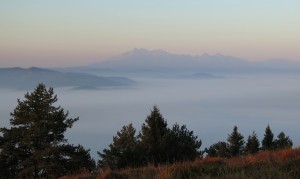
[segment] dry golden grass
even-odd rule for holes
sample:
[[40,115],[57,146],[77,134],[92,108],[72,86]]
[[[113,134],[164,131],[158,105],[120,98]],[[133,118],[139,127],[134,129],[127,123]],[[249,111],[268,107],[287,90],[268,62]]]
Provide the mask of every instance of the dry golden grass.
[[82,170],[84,171],[79,172],[79,174],[70,175],[61,177],[58,179],[90,179],[94,178],[90,172],[86,170]]
[[262,151],[256,154],[252,155],[245,156],[232,158],[228,159],[224,159],[224,161],[227,165],[232,166],[239,166],[250,165],[254,165],[262,163],[281,163],[289,160],[300,159],[300,148],[295,148],[297,149],[285,149],[278,151]]
[[[225,159],[227,158],[206,157],[202,159],[198,159],[192,162],[183,162],[167,165],[149,166],[138,168],[129,168],[117,170],[106,169],[99,174],[95,178],[100,179],[122,178],[145,179],[151,178],[160,179],[183,178],[275,178],[300,178],[300,174],[297,169],[300,168],[300,147],[295,149],[285,149],[278,151],[262,151],[257,154]],[[72,178],[79,179],[84,179],[93,178],[91,173],[83,173],[79,175],[70,176],[61,178],[62,179],[67,179]]]

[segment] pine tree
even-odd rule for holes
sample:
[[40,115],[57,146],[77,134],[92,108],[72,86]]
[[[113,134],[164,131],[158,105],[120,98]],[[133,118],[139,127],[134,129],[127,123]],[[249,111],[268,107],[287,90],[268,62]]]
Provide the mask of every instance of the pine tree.
[[206,152],[208,156],[213,157],[221,157],[225,158],[230,157],[230,151],[228,150],[227,143],[225,142],[220,141],[212,145],[207,149],[207,148],[203,151]]
[[274,134],[272,132],[272,130],[271,130],[269,125],[268,125],[265,130],[264,139],[263,137],[262,144],[262,150],[273,150],[275,146],[274,145]]
[[277,139],[274,142],[274,144],[276,148],[277,149],[292,148],[293,144],[292,140],[288,137],[290,136],[287,136],[283,133],[285,132],[280,132],[278,136],[277,135]]
[[[69,156],[70,157],[69,160],[65,161],[68,165],[66,169],[66,173],[72,171],[78,172],[79,171],[83,169],[90,171],[94,170],[96,166],[96,162],[95,161],[90,155],[90,149],[86,150],[82,145],[72,146],[74,145],[66,145],[65,147],[69,149],[65,156]],[[61,151],[63,151],[62,149]]]
[[133,124],[128,124],[130,125],[125,126],[120,130],[122,131],[118,131],[116,136],[113,137],[113,141],[114,142],[109,145],[109,149],[104,149],[102,153],[98,151],[98,155],[102,158],[99,160],[99,164],[101,168],[105,168],[108,167],[112,169],[115,169],[127,167],[135,167],[139,165],[139,157],[138,153],[137,148],[138,141],[136,136],[135,135],[136,131],[132,125]]
[[63,168],[69,168],[66,166],[72,159],[69,154],[76,151],[76,147],[69,145],[64,137],[64,134],[68,128],[71,128],[74,122],[78,121],[78,118],[68,118],[68,112],[65,112],[60,106],[55,108],[54,103],[57,102],[57,97],[54,93],[53,88],[47,89],[44,84],[39,84],[33,92],[25,94],[25,99],[22,101],[18,99],[16,108],[14,110],[11,114],[10,124],[13,126],[10,129],[6,128],[1,128],[0,131],[4,134],[0,142],[1,157],[9,167],[8,175],[15,177],[29,177],[38,178],[41,174],[58,176],[66,172]]
[[197,140],[198,137],[193,134],[193,131],[188,130],[185,125],[181,126],[175,124],[171,130],[167,127],[167,123],[162,116],[158,108],[154,106],[151,114],[147,116],[145,122],[142,126],[142,131],[136,138],[135,135],[136,130],[132,126],[132,124],[123,127],[121,131],[117,132],[117,136],[113,136],[113,142],[110,144],[108,149],[104,149],[103,152],[98,152],[101,159],[99,161],[99,165],[102,169],[107,167],[114,169],[129,167],[139,167],[150,163],[155,165],[165,163],[171,163],[179,161],[193,160],[200,155],[200,151],[198,151],[201,145],[201,140]]
[[259,146],[260,148],[260,143],[257,137],[257,133],[256,135],[255,131],[253,131],[252,135],[248,137],[247,144],[246,142],[245,152],[248,154],[253,154],[259,151],[260,150]]
[[146,161],[152,164],[156,165],[159,163],[163,163],[167,161],[167,155],[168,151],[166,149],[165,145],[165,141],[164,141],[169,129],[167,127],[167,123],[161,114],[157,106],[154,106],[151,112],[147,117],[145,121],[142,126],[141,135],[141,143],[144,149]]
[[228,140],[227,138],[228,144],[228,149],[230,153],[231,156],[234,156],[241,155],[243,151],[244,139],[243,141],[244,137],[238,132],[238,130],[237,126],[234,126],[233,132],[229,135],[228,136]]
[[200,149],[202,143],[201,140],[197,140],[198,136],[194,136],[193,131],[189,131],[186,127],[186,125],[179,126],[177,123],[171,129],[165,140],[166,150],[168,150],[167,157],[168,155],[168,162],[171,163],[181,161],[190,161],[195,159],[195,158],[200,156],[200,154],[199,147]]

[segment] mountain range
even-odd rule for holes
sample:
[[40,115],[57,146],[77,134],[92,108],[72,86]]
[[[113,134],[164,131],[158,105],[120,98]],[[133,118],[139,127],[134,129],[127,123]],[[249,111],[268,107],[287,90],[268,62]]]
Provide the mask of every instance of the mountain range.
[[87,67],[92,68],[111,70],[118,70],[141,71],[146,70],[150,71],[157,70],[194,70],[202,72],[219,71],[256,71],[288,70],[300,71],[300,62],[283,59],[274,59],[262,61],[249,61],[235,57],[218,54],[213,55],[205,54],[199,56],[183,55],[177,55],[160,50],[134,49],[118,56],[96,63],[92,64]]
[[[129,86],[137,83],[127,77],[133,78],[145,76],[149,77],[178,78],[184,79],[188,78],[195,79],[204,79],[223,78],[223,72],[246,72],[257,73],[261,72],[265,73],[274,72],[300,72],[300,62],[282,59],[276,59],[257,62],[244,60],[236,57],[219,54],[212,55],[204,54],[200,56],[180,55],[172,54],[162,50],[134,49],[118,56],[89,65],[80,67],[47,69],[34,67],[28,68],[0,68],[0,87],[8,88],[31,89],[41,82],[53,87],[73,87],[77,89],[96,89],[106,87]],[[121,77],[106,77],[108,76],[123,76]]]
[[209,68],[222,66],[223,67],[234,67],[238,65],[247,65],[247,62],[238,58],[229,56],[225,56],[221,54],[211,55],[205,54],[201,56],[180,55],[172,54],[162,50],[155,50],[151,51],[146,49],[133,49],[133,50],[120,55],[113,58],[96,63],[90,66],[101,68],[114,69],[136,69],[147,70],[156,68],[159,69],[188,69],[192,68],[192,69],[204,67]]
[[121,77],[105,77],[88,74],[82,73],[70,73],[72,72],[67,73],[46,69],[34,67],[28,68],[21,68],[18,67],[14,68],[0,68],[0,87],[5,88],[30,89],[34,88],[38,83],[43,83],[48,86],[55,87],[74,87],[80,89],[94,89],[100,87],[109,87],[126,86],[135,84],[135,81],[127,78]]

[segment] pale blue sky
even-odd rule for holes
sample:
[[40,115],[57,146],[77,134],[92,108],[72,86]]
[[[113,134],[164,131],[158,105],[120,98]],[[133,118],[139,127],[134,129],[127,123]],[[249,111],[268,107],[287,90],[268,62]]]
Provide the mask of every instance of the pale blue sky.
[[286,58],[300,61],[300,0],[253,0],[249,1],[239,0],[153,0],[149,1],[143,0],[130,0],[126,1],[116,0],[103,1],[99,0],[6,0],[1,0],[0,5],[0,67],[15,66],[74,66],[87,64],[114,56],[134,48],[161,49],[178,54],[200,55],[204,53],[221,53],[239,57],[249,60],[262,60],[272,58]]

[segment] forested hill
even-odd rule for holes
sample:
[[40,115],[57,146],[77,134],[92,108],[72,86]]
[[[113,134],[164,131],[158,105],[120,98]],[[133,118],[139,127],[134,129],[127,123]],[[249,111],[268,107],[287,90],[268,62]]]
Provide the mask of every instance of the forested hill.
[[13,68],[0,68],[0,88],[27,89],[31,89],[39,83],[43,83],[50,86],[55,87],[77,87],[75,88],[81,87],[85,88],[86,87],[96,88],[101,87],[109,87],[126,86],[135,84],[135,81],[124,77],[104,77],[82,73],[65,73],[52,70],[39,68],[35,67],[27,68],[22,68],[17,67]]

